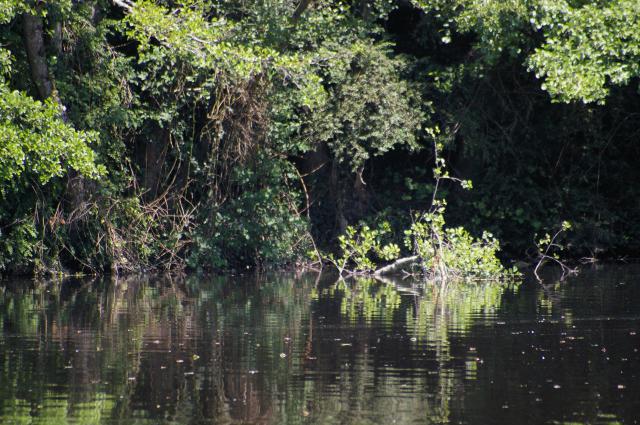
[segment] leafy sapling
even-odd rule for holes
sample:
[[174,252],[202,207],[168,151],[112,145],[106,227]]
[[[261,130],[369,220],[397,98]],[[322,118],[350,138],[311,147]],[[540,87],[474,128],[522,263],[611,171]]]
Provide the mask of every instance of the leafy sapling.
[[577,273],[577,270],[569,267],[560,258],[560,253],[564,250],[564,246],[560,244],[559,239],[561,236],[571,229],[572,225],[569,221],[563,221],[560,227],[552,237],[549,233],[547,233],[535,243],[538,255],[538,259],[534,271],[534,275],[539,282],[543,282],[538,273],[539,269],[547,262],[553,262],[560,266],[562,272],[561,279],[562,281],[568,276]]

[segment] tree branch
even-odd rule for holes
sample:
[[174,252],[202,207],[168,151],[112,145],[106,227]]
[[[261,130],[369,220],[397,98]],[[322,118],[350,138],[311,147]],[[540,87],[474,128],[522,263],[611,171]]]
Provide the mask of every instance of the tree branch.
[[115,5],[124,9],[130,13],[133,9],[134,4],[129,0],[112,0],[112,1]]
[[41,101],[49,98],[53,93],[54,88],[53,83],[50,77],[47,61],[45,54],[46,50],[45,46],[43,22],[41,17],[27,13],[23,14],[23,36],[26,48],[28,62],[30,67],[32,80],[36,87]]
[[401,258],[390,264],[386,266],[382,267],[378,269],[374,272],[374,276],[379,276],[395,272],[398,269],[406,265],[415,263],[419,260],[419,256],[415,255],[415,256]]
[[311,3],[312,0],[300,0],[300,2],[292,15],[291,19],[293,23],[296,23]]

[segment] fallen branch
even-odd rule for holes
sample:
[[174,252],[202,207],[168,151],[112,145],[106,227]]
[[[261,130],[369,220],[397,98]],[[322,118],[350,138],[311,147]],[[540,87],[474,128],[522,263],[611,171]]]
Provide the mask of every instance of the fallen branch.
[[128,0],[112,0],[115,5],[120,7],[130,12],[133,10],[133,6],[134,6],[132,2]]
[[400,268],[406,265],[415,263],[419,261],[419,256],[413,256],[401,258],[397,260],[390,264],[380,268],[374,271],[373,276],[379,276],[392,273],[396,271]]

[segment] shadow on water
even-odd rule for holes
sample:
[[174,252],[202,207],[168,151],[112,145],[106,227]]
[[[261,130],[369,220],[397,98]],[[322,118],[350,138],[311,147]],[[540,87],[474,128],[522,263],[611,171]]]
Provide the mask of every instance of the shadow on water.
[[431,423],[500,424],[586,423],[593,424],[635,423],[640,415],[639,386],[640,267],[590,269],[560,285],[526,284],[515,286],[487,283],[449,287],[446,291],[408,281],[380,281],[369,279],[335,282],[328,277],[276,275],[259,278],[132,278],[116,282],[71,280],[56,284],[10,282],[0,288],[0,422],[4,424],[249,424],[352,424]]

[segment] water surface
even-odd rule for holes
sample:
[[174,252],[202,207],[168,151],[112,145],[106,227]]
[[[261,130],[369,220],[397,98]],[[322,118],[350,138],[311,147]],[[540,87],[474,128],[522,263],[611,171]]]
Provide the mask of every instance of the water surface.
[[561,284],[545,287],[532,283],[511,287],[487,284],[442,290],[405,281],[387,283],[370,280],[335,282],[328,277],[275,275],[259,278],[139,278],[114,281],[68,281],[56,284],[9,281],[0,286],[0,424],[551,424],[636,424],[640,415],[640,266],[612,266],[589,269]]

